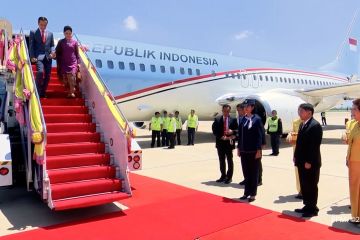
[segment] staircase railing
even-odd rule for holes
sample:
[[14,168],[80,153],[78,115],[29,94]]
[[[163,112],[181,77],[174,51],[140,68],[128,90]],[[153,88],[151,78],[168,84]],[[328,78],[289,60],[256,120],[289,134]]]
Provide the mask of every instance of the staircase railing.
[[33,156],[31,143],[34,143],[34,156],[36,157],[35,172],[35,178],[34,187],[41,195],[44,200],[46,199],[51,203],[51,196],[49,196],[49,182],[46,170],[46,154],[47,132],[44,116],[42,111],[40,99],[38,94],[30,60],[28,48],[23,31],[21,31],[19,36],[21,41],[20,44],[20,59],[23,63],[22,74],[23,91],[26,99],[24,106],[27,130],[27,180],[27,184],[32,181],[32,162]]
[[[120,178],[124,180],[124,191],[131,194],[131,190],[128,175],[128,155],[131,149],[131,144],[133,136],[133,131],[124,115],[118,107],[115,100],[110,91],[88,56],[82,47],[80,47],[79,52],[81,63],[80,71],[81,71],[82,80],[81,84],[88,101],[91,109],[96,115],[96,120],[101,123],[102,123],[101,128],[103,131],[105,141],[109,147],[108,149],[114,157],[114,164],[119,167]],[[81,46],[81,42],[78,37],[74,34],[80,46]],[[97,88],[96,92],[92,91]],[[90,86],[91,84],[95,86]]]

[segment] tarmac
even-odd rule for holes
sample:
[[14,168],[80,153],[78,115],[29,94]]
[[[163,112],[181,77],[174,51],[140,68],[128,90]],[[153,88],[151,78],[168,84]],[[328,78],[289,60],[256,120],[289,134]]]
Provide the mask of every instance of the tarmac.
[[[229,184],[218,183],[214,181],[220,177],[219,165],[214,138],[211,132],[211,122],[206,121],[199,124],[199,129],[196,133],[194,146],[187,146],[187,134],[185,129],[182,133],[182,144],[174,149],[161,148],[150,148],[151,132],[146,129],[136,129],[137,140],[143,150],[143,168],[135,173],[142,175],[166,181],[190,188],[237,200],[243,195],[243,186],[237,184],[243,180],[239,158],[234,150],[234,169],[233,182]],[[350,218],[349,199],[348,172],[345,162],[347,147],[341,140],[341,136],[345,129],[344,122],[345,118],[350,118],[350,112],[327,112],[327,126],[323,127],[324,133],[321,147],[322,161],[322,166],[320,175],[318,205],[320,210],[319,215],[308,220],[360,234],[360,226],[356,226],[347,222]],[[46,204],[42,203],[38,196],[32,192],[28,192],[23,188],[16,187],[14,188],[0,188],[0,236],[63,222],[90,217],[126,208],[118,204],[109,204],[92,208],[91,211],[83,209],[61,212],[50,211]],[[283,138],[281,141],[280,152],[279,156],[268,156],[271,152],[269,139],[267,139],[267,146],[263,153],[262,163],[263,167],[263,185],[258,187],[258,193],[255,201],[250,204],[288,215],[302,217],[293,209],[303,207],[302,200],[296,199],[295,175],[293,161],[293,148]],[[320,115],[315,113],[315,118],[320,122]]]

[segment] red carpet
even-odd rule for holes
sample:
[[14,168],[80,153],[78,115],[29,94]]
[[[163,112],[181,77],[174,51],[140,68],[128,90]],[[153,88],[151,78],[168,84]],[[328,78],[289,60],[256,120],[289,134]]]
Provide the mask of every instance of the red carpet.
[[226,239],[324,239],[359,239],[359,236],[323,225],[290,217],[264,209],[210,194],[193,190],[169,183],[137,175],[132,173],[130,178],[134,187],[133,197],[120,201],[131,208],[123,212],[119,211],[94,218],[70,222],[7,236],[0,239],[5,240],[12,239],[16,240],[39,239],[84,239],[88,240],[97,239],[154,239],[158,240],[165,239]]

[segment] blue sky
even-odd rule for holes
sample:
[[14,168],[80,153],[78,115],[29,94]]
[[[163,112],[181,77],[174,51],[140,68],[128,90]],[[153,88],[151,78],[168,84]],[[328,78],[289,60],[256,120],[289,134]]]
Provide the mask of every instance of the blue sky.
[[[271,61],[298,66],[313,67],[320,66],[334,59],[341,43],[346,35],[348,26],[356,9],[360,7],[360,0],[354,0],[245,0],[159,0],[147,1],[143,0],[133,1],[128,0],[76,1],[64,0],[55,4],[51,5],[51,1],[26,1],[20,0],[15,2],[20,6],[15,10],[10,10],[11,1],[4,1],[7,11],[1,11],[0,18],[5,18],[12,22],[14,29],[36,29],[38,16],[46,16],[49,20],[48,29],[54,32],[61,32],[64,25],[71,25],[75,33],[93,35],[181,48],[190,49]],[[360,21],[356,27],[360,28]]]

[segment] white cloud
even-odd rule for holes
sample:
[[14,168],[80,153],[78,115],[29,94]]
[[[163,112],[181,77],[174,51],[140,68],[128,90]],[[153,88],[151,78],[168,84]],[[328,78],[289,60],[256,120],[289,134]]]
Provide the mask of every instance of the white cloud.
[[249,37],[254,33],[248,30],[245,30],[239,33],[235,34],[235,36],[234,36],[236,40],[241,40],[245,39]]
[[129,16],[123,20],[123,25],[127,30],[134,31],[138,30],[138,24],[136,20],[133,16]]

